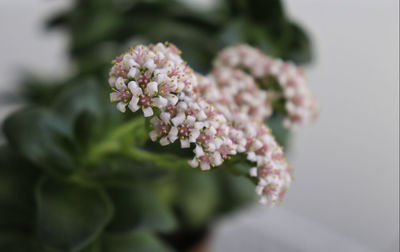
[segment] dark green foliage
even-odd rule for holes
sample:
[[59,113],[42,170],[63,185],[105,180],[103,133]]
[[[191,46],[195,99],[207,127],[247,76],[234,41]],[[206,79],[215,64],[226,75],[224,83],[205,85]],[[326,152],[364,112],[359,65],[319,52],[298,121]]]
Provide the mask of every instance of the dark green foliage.
[[108,188],[108,192],[114,203],[116,213],[115,217],[107,229],[113,232],[128,232],[136,229],[143,230],[154,230],[164,232],[172,230],[176,227],[176,222],[172,213],[171,209],[169,209],[167,204],[161,200],[159,196],[155,193],[151,185],[138,182],[126,187],[120,186],[111,186]]
[[31,107],[15,113],[10,116],[4,123],[4,132],[10,144],[25,157],[39,167],[53,171],[59,174],[69,174],[77,167],[71,152],[71,141],[67,125],[54,114],[45,109]]
[[[195,70],[202,72],[208,71],[217,52],[227,45],[245,42],[259,47],[269,54],[302,63],[310,62],[311,56],[310,42],[302,28],[288,19],[280,0],[227,0],[215,8],[206,12],[199,11],[174,0],[77,0],[72,8],[57,15],[48,22],[48,28],[64,28],[70,35],[70,54],[77,70],[67,78],[53,81],[30,76],[21,86],[21,94],[28,104],[25,108],[10,115],[1,126],[7,141],[0,149],[0,251],[15,252],[29,251],[36,252],[54,252],[77,251],[81,252],[170,251],[174,248],[188,248],[200,239],[211,222],[218,217],[254,201],[254,185],[246,176],[249,165],[239,157],[209,172],[204,172],[188,167],[187,160],[191,150],[184,152],[177,146],[163,147],[148,140],[148,122],[136,113],[119,113],[109,101],[107,78],[111,60],[135,42],[148,43],[163,41],[172,41],[184,52],[183,56]],[[286,143],[287,131],[282,131],[280,115],[276,115],[268,121],[281,144]]]
[[44,243],[50,247],[56,248],[62,251],[76,251],[93,241],[102,231],[113,215],[113,207],[108,197],[103,190],[97,187],[80,185],[72,182],[66,182],[59,180],[44,178],[38,184],[36,190],[37,216],[38,236]]
[[152,234],[148,232],[140,231],[135,232],[122,235],[106,235],[104,238],[102,243],[103,245],[102,247],[104,252],[129,252],[133,251],[148,252],[171,252],[172,250],[167,246],[160,241],[157,237]]

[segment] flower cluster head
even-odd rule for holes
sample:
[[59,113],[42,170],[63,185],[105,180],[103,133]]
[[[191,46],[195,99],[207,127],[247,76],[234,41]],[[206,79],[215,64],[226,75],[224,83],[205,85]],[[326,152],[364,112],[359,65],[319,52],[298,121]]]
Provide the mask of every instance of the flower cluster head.
[[314,96],[309,88],[303,71],[290,62],[285,62],[279,59],[274,59],[267,56],[260,50],[246,45],[236,45],[223,50],[218,56],[215,62],[216,67],[226,66],[243,69],[248,72],[256,79],[261,80],[271,76],[276,80],[279,85],[280,89],[279,93],[274,92],[270,92],[271,102],[280,98],[284,98],[285,104],[286,117],[284,121],[284,126],[288,128],[296,128],[297,126],[305,124],[315,119],[318,113],[318,108]]
[[[255,165],[249,171],[249,175],[258,178],[257,192],[260,196],[260,203],[274,204],[281,200],[292,180],[292,173],[284,157],[283,151],[274,138],[269,128],[263,123],[272,113],[271,100],[267,92],[257,85],[253,76],[263,76],[276,71],[266,70],[254,63],[254,59],[264,61],[259,52],[246,46],[240,46],[223,51],[217,61],[218,67],[208,76],[197,74],[181,59],[179,49],[171,43],[159,44],[146,46],[138,44],[114,60],[110,73],[109,83],[113,91],[110,95],[111,102],[117,102],[117,108],[124,113],[127,108],[133,112],[142,110],[144,117],[150,117],[151,129],[149,134],[152,141],[157,141],[164,147],[179,140],[181,148],[192,148],[194,158],[188,161],[189,165],[206,170],[220,165],[232,156],[242,153],[245,158]],[[305,120],[308,115],[303,110],[310,109],[307,94],[295,68],[290,70],[282,70],[279,65],[279,77],[283,87],[293,86],[294,94],[284,94],[288,99],[288,103],[294,103],[294,108],[288,108],[289,123],[300,122],[293,115],[302,116],[301,121]],[[249,74],[235,67],[243,65],[251,70]],[[298,95],[302,98],[302,102],[293,102]],[[295,85],[287,83],[297,81]],[[253,57],[255,52],[258,57]]]

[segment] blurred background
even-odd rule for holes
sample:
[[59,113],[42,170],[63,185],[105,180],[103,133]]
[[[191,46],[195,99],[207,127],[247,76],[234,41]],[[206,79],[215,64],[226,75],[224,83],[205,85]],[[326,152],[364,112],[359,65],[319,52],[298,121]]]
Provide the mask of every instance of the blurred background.
[[[293,134],[290,142],[289,159],[295,169],[296,178],[282,206],[274,210],[255,206],[216,223],[211,243],[215,251],[263,251],[266,246],[272,251],[399,251],[399,2],[395,0],[376,1],[372,0],[345,0],[329,1],[307,0],[286,0],[285,4],[288,14],[305,28],[313,41],[314,61],[305,68],[312,87],[321,107],[320,117],[316,123],[302,128]],[[0,116],[1,120],[19,106],[15,101],[17,84],[21,79],[21,71],[55,77],[66,76],[75,69],[67,53],[69,45],[68,35],[62,29],[49,32],[44,29],[44,23],[56,13],[71,7],[69,1],[19,0],[0,0],[0,33],[2,37],[0,44]],[[190,7],[206,11],[216,3],[211,0],[183,0]],[[183,47],[183,58],[187,56]]]

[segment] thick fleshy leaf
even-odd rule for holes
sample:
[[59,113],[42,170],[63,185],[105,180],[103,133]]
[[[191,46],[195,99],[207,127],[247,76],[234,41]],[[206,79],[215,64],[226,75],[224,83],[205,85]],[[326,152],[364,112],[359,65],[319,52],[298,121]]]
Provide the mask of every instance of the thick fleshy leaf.
[[8,146],[2,146],[0,149],[0,232],[5,231],[9,232],[16,231],[30,231],[35,207],[34,200],[34,186],[38,177],[38,170],[31,164]]
[[161,242],[157,237],[148,232],[143,232],[135,232],[124,235],[107,235],[104,237],[102,251],[107,252],[131,252],[135,251],[140,252],[172,252],[172,250]]
[[136,183],[129,187],[110,187],[108,190],[110,196],[114,204],[115,210],[114,218],[108,228],[111,231],[116,232],[120,231],[125,232],[139,229],[142,230],[168,231],[174,228],[176,225],[175,219],[167,205],[155,194],[152,188],[148,185]]
[[289,143],[290,134],[290,130],[284,127],[283,128],[283,123],[284,115],[275,114],[267,120],[267,125],[271,128],[272,132],[276,139],[279,144],[286,148],[288,147]]
[[308,36],[304,29],[295,23],[290,23],[290,38],[287,46],[284,51],[283,58],[294,62],[300,64],[308,63],[312,60],[313,56],[312,45],[311,40]]
[[82,249],[77,252],[100,252],[102,251],[101,246],[101,235],[100,238],[92,243],[88,245]]
[[111,218],[113,211],[113,207],[104,191],[98,188],[92,187],[88,187],[76,184],[52,179],[48,178],[44,178],[38,185],[36,192],[37,202],[37,219],[39,236],[44,243],[49,247],[57,248],[61,251],[75,251],[84,247],[97,238]]
[[216,211],[218,204],[218,188],[215,173],[212,171],[204,172],[197,170],[196,171],[182,172],[179,175],[179,188],[181,189],[177,198],[180,211],[182,211],[183,216],[186,223],[191,226],[197,226],[204,225],[212,216],[215,209]]
[[16,112],[6,119],[4,125],[4,131],[9,143],[25,157],[40,167],[54,173],[69,173],[75,169],[76,165],[71,153],[72,145],[68,128],[63,121],[49,111],[39,108],[33,107]]
[[0,251],[9,252],[43,252],[39,250],[38,251],[36,245],[33,241],[30,236],[11,232],[7,231],[8,232],[4,232],[0,233]]
[[68,88],[64,88],[57,96],[53,105],[54,110],[67,122],[74,123],[77,117],[84,112],[88,112],[92,115],[97,115],[101,114],[102,110],[102,104],[105,104],[101,100],[108,101],[101,94],[99,89],[93,79],[86,79],[78,82],[72,82],[73,85],[69,85]]
[[[218,187],[220,188],[220,192],[219,199],[220,199],[219,206],[219,210],[223,212],[230,211],[242,207],[255,202],[257,198],[254,192],[254,183],[247,178],[247,177],[235,175],[223,168],[217,171]],[[236,169],[238,165],[239,166],[243,166],[247,174],[250,167],[246,164],[242,164],[237,162],[234,164]]]

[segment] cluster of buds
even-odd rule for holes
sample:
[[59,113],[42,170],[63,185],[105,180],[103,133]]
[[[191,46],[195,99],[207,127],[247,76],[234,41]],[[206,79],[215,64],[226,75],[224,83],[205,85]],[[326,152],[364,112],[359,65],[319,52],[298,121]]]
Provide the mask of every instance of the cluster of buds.
[[205,94],[207,99],[218,104],[227,105],[228,110],[233,113],[237,113],[239,112],[247,115],[256,120],[263,122],[271,115],[272,111],[270,100],[268,98],[267,91],[260,89],[257,85],[253,77],[239,69],[228,67],[219,67],[213,71],[210,77],[212,77],[218,85],[219,92],[223,94],[216,98],[215,93],[207,92]]
[[[198,87],[194,90],[202,97],[211,104],[227,118],[231,126],[230,132],[231,132],[230,138],[237,144],[238,152],[244,152],[248,160],[256,165],[249,172],[250,176],[258,177],[258,185],[255,190],[260,196],[260,203],[275,203],[281,201],[292,179],[292,173],[284,156],[283,151],[274,138],[269,128],[263,122],[266,115],[258,113],[249,113],[248,106],[254,102],[253,106],[264,106],[257,109],[269,108],[264,91],[259,89],[255,84],[251,77],[240,70],[232,69],[219,69],[206,77],[198,75]],[[233,98],[239,95],[248,96],[247,91],[251,94],[260,94],[255,96],[255,101],[239,102]],[[227,84],[225,79],[222,75],[230,75],[234,80]],[[227,98],[228,95],[232,95],[232,98]]]
[[291,171],[284,157],[282,149],[277,143],[271,133],[270,129],[263,123],[271,113],[271,103],[267,95],[267,91],[260,89],[252,76],[240,70],[232,67],[244,64],[250,69],[252,65],[245,58],[233,61],[234,52],[226,51],[220,57],[229,67],[219,67],[208,76],[204,76],[196,73],[181,59],[179,50],[172,44],[159,44],[146,46],[140,45],[134,47],[114,60],[110,74],[109,83],[113,91],[110,95],[110,100],[117,103],[117,107],[121,112],[125,112],[127,106],[133,113],[141,109],[145,117],[150,117],[151,126],[150,137],[152,141],[158,141],[163,146],[179,141],[182,148],[192,148],[194,157],[188,162],[190,166],[207,170],[212,167],[221,165],[224,161],[234,155],[242,153],[246,156],[247,160],[254,163],[254,167],[250,169],[249,174],[258,178],[258,184],[255,191],[260,195],[260,202],[272,204],[280,202],[292,179]]
[[110,95],[111,101],[118,101],[117,107],[121,112],[125,112],[127,106],[133,113],[141,108],[145,117],[151,117],[151,125],[153,129],[150,133],[151,140],[158,141],[164,146],[179,140],[182,148],[194,147],[194,158],[188,163],[194,167],[200,166],[204,171],[216,166],[221,165],[224,160],[237,153],[237,144],[229,138],[230,130],[229,121],[209,103],[195,94],[194,89],[197,85],[197,77],[193,70],[181,59],[179,50],[172,44],[159,44],[147,46],[139,45],[134,47],[114,60],[110,74],[109,83],[114,91]]
[[[309,88],[303,71],[290,62],[285,62],[279,59],[274,59],[267,56],[260,50],[246,45],[237,45],[223,50],[218,56],[215,62],[216,68],[226,66],[245,70],[257,80],[264,80],[270,77],[276,80],[279,85],[280,90],[278,92],[270,90],[269,92],[271,103],[284,97],[286,117],[283,123],[286,128],[296,128],[297,126],[305,124],[315,119],[318,113],[317,105],[314,96]],[[267,89],[270,87],[263,87]]]

